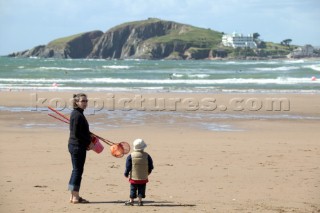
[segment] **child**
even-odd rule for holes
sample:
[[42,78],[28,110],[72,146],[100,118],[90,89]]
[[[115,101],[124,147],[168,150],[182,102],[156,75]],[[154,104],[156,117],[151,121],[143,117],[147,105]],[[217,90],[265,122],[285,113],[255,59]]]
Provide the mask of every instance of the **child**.
[[[151,156],[147,153],[143,151],[147,146],[142,139],[136,139],[133,143],[133,152],[127,157],[126,162],[126,167],[124,175],[127,179],[129,176],[130,188],[130,200],[124,203],[127,205],[134,206],[134,199],[138,197],[138,205],[143,206],[142,198],[145,198],[146,184],[148,181],[148,176],[152,172],[153,168],[153,162]],[[136,195],[138,191],[138,196]]]

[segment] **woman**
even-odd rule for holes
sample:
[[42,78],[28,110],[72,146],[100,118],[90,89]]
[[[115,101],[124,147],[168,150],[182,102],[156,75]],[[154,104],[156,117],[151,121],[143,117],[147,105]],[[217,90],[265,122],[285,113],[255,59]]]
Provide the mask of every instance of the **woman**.
[[92,145],[91,144],[91,138],[89,129],[89,125],[83,113],[83,112],[87,107],[88,102],[87,95],[82,93],[80,93],[73,96],[73,110],[70,117],[70,135],[68,144],[68,148],[71,155],[73,169],[72,171],[68,189],[71,191],[71,195],[70,202],[75,204],[76,203],[88,203],[89,201],[79,196],[79,193],[84,166],[86,158],[86,151],[91,149]]

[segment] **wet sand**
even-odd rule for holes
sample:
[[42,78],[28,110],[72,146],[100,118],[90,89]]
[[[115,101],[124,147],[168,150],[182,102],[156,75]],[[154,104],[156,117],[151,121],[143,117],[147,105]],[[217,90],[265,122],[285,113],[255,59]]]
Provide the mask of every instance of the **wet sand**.
[[[38,100],[45,97],[49,100],[56,98],[68,100],[72,93],[38,92],[37,109],[32,94],[25,92],[1,92],[1,108],[0,175],[1,196],[0,207],[1,212],[76,212],[80,211],[101,212],[139,212],[143,211],[172,212],[320,212],[320,145],[319,141],[320,135],[320,100],[319,95],[280,94],[276,95],[258,94],[173,94],[169,93],[145,94],[114,93],[115,112],[109,109],[95,110],[93,105],[89,106],[87,117],[92,131],[99,135],[115,142],[126,141],[130,143],[137,138],[143,138],[148,145],[147,152],[153,157],[155,169],[149,179],[144,207],[129,207],[122,205],[129,197],[129,183],[123,175],[126,158],[112,158],[108,145],[100,155],[92,151],[88,152],[80,195],[92,202],[88,204],[68,204],[69,194],[67,186],[71,171],[70,157],[67,150],[68,126],[47,116],[48,111],[41,111],[46,104]],[[135,116],[136,111],[123,109],[123,103],[117,101],[123,98],[137,99],[137,95],[147,99],[158,98],[177,98],[186,99],[185,104],[169,105],[163,110],[152,110],[152,105],[142,105],[148,109],[141,110],[140,105],[124,105],[138,108],[139,117]],[[256,111],[259,106],[241,105],[241,103],[257,103],[268,98],[286,98],[291,102],[289,111],[284,104],[282,110],[268,111],[266,104]],[[195,100],[207,107],[214,106],[200,101],[205,98],[215,98],[216,110],[194,110]],[[110,95],[99,93],[89,93],[89,98],[103,99],[106,104],[110,104]],[[228,126],[227,129],[212,129],[205,127],[210,124],[218,126]],[[230,104],[230,100],[236,98],[245,100],[234,105]],[[110,117],[118,112],[119,116]],[[68,114],[68,109],[61,112]],[[222,114],[231,116],[218,117]],[[122,117],[128,114],[127,120]],[[240,112],[239,107],[245,107]]]

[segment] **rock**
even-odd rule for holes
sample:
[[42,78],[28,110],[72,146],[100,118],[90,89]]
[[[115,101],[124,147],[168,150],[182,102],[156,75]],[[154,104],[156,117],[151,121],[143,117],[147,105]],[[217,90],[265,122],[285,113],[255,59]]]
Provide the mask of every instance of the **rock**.
[[201,59],[208,58],[211,53],[211,47],[215,44],[219,43],[216,38],[223,35],[215,31],[195,27],[170,21],[166,21],[151,18],[147,20],[127,23],[114,27],[104,33],[101,31],[93,31],[58,39],[52,41],[46,45],[41,45],[25,51],[10,54],[9,57],[29,57],[34,56],[48,58],[90,58],[113,59],[168,59],[172,60],[187,59]]

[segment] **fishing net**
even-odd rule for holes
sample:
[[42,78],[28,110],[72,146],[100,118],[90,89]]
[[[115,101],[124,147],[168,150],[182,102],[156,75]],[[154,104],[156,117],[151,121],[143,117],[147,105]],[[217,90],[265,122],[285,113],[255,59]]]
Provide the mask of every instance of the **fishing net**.
[[128,154],[130,151],[130,145],[126,142],[122,142],[120,143],[124,151],[124,154]]
[[124,156],[125,154],[129,153],[130,149],[130,145],[126,142],[122,142],[120,143],[114,144],[110,146],[111,154],[115,157],[120,158]]

